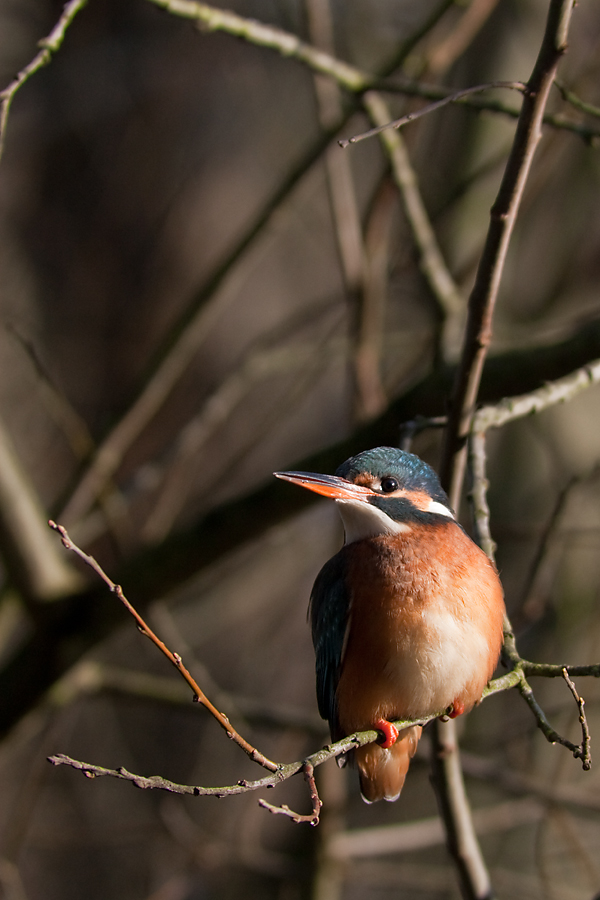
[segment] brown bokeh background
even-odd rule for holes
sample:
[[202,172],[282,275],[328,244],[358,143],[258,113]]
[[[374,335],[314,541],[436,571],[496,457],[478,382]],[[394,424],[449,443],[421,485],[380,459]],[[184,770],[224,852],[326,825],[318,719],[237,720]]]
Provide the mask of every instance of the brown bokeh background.
[[[315,574],[342,541],[336,511],[272,480],[272,470],[304,467],[332,471],[350,452],[398,439],[403,420],[445,413],[468,297],[514,129],[514,117],[452,105],[425,117],[403,132],[429,216],[465,304],[452,316],[445,315],[420,271],[418,254],[381,146],[375,139],[346,149],[367,264],[384,310],[380,324],[365,300],[364,282],[352,283],[341,262],[315,79],[302,63],[222,33],[209,34],[143,0],[91,0],[69,27],[62,49],[14,97],[0,169],[0,417],[4,478],[25,501],[23,515],[0,496],[2,584],[0,603],[0,893],[11,900],[252,898],[374,900],[382,895],[439,900],[460,896],[437,824],[424,740],[399,803],[363,806],[353,777],[329,764],[318,773],[326,810],[318,830],[267,814],[252,794],[221,800],[180,798],[49,766],[45,756],[60,752],[101,765],[210,786],[258,776],[258,770],[228,741],[104,587],[71,561],[42,523],[52,514],[101,562],[244,734],[273,759],[299,759],[323,744],[327,733],[317,716],[306,605]],[[523,655],[538,660],[587,664],[600,659],[599,388],[591,388],[576,400],[495,432],[489,437],[491,522],[500,569]],[[598,137],[546,126],[511,245],[482,392],[488,401],[530,390],[600,356],[600,163]],[[560,747],[547,745],[518,695],[493,697],[460,724],[469,792],[499,897],[589,900],[600,890],[600,783]],[[495,80],[527,80],[540,45],[548,3],[537,0],[444,4],[422,0],[330,0],[336,54],[358,66],[377,72],[430,22],[402,63],[404,76],[457,88]],[[163,402],[120,457],[98,496],[80,489],[94,452],[132,410],[146,385],[161,383],[164,361],[180,358],[195,333],[188,359]],[[62,5],[41,0],[3,0],[0,4],[0,82],[4,86],[30,61],[60,15]],[[559,77],[580,98],[599,106],[600,11],[583,2],[574,12],[570,43]],[[319,42],[315,2],[236,0],[235,11]],[[533,687],[556,729],[579,741],[576,706],[563,682],[539,679]],[[423,821],[395,852],[379,853],[380,837],[357,836],[362,852],[343,857],[344,831]],[[361,322],[374,324],[375,386],[356,375]],[[548,111],[598,131],[598,117],[566,103],[555,88]],[[308,799],[298,779],[266,798],[306,811]],[[597,684],[580,679],[593,737],[600,732]],[[368,119],[342,94],[346,136],[365,130]],[[424,431],[413,449],[437,466],[440,432]],[[455,39],[470,8],[478,8],[482,19],[463,46]],[[416,108],[424,101],[386,94],[395,116]],[[520,95],[498,90],[484,95],[517,110]]]

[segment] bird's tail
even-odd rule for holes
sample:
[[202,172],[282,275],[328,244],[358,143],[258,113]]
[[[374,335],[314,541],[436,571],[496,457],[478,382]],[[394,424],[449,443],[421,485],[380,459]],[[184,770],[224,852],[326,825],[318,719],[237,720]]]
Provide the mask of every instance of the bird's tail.
[[369,804],[384,799],[391,802],[397,800],[401,792],[411,759],[415,754],[422,731],[421,726],[412,726],[400,732],[398,738],[391,748],[385,749],[375,743],[363,746],[354,751],[354,761],[359,771],[360,789],[364,800]]

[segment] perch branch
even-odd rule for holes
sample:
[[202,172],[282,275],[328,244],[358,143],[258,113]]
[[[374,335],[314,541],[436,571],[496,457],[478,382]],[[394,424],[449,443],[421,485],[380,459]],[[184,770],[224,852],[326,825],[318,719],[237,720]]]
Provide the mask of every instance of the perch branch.
[[[61,753],[48,758],[54,766],[65,765],[80,771],[88,778],[101,777],[110,777],[131,782],[135,786],[142,789],[162,790],[172,793],[196,796],[214,796],[219,798],[276,787],[302,771],[311,793],[313,812],[307,816],[295,813],[284,806],[276,807],[261,800],[261,805],[270,811],[288,816],[294,821],[314,823],[320,809],[320,803],[314,782],[314,769],[328,761],[343,755],[354,749],[377,740],[380,735],[376,730],[369,730],[350,735],[334,743],[329,744],[302,760],[276,764],[269,774],[258,780],[242,779],[232,785],[209,787],[205,786],[180,784],[159,776],[143,776],[133,773],[122,767],[112,769],[78,760]],[[532,663],[522,659],[517,668],[491,681],[483,692],[482,701],[500,692],[521,686],[527,674],[565,678],[571,675],[591,675],[600,678],[600,666],[556,666]],[[562,743],[576,751],[583,750],[582,760],[589,757],[589,735],[579,747],[567,743],[549,726],[544,732],[549,741]],[[399,720],[393,723],[400,729],[416,724],[424,726],[444,714],[439,713],[417,720]],[[546,721],[542,712],[542,720]]]

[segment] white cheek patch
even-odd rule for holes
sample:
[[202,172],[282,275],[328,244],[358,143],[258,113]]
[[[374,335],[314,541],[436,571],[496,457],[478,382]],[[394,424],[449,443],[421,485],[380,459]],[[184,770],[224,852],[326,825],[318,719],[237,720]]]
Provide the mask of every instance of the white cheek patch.
[[411,527],[406,523],[394,521],[391,517],[367,502],[358,500],[335,500],[341,516],[345,532],[345,543],[348,544],[360,540],[385,534],[392,534],[407,533],[411,531]]
[[443,504],[439,502],[432,499],[425,508],[424,511],[439,514],[444,515],[454,520],[454,515],[450,509]]

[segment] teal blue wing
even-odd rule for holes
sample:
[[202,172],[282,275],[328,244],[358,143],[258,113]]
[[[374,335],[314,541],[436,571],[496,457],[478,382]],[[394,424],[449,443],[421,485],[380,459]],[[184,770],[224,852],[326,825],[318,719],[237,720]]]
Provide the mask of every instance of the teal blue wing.
[[318,706],[321,716],[329,721],[332,736],[335,741],[339,736],[336,693],[340,675],[345,638],[349,619],[350,597],[346,584],[346,570],[345,555],[342,551],[326,563],[316,579],[311,596],[309,612],[316,658],[316,682]]

